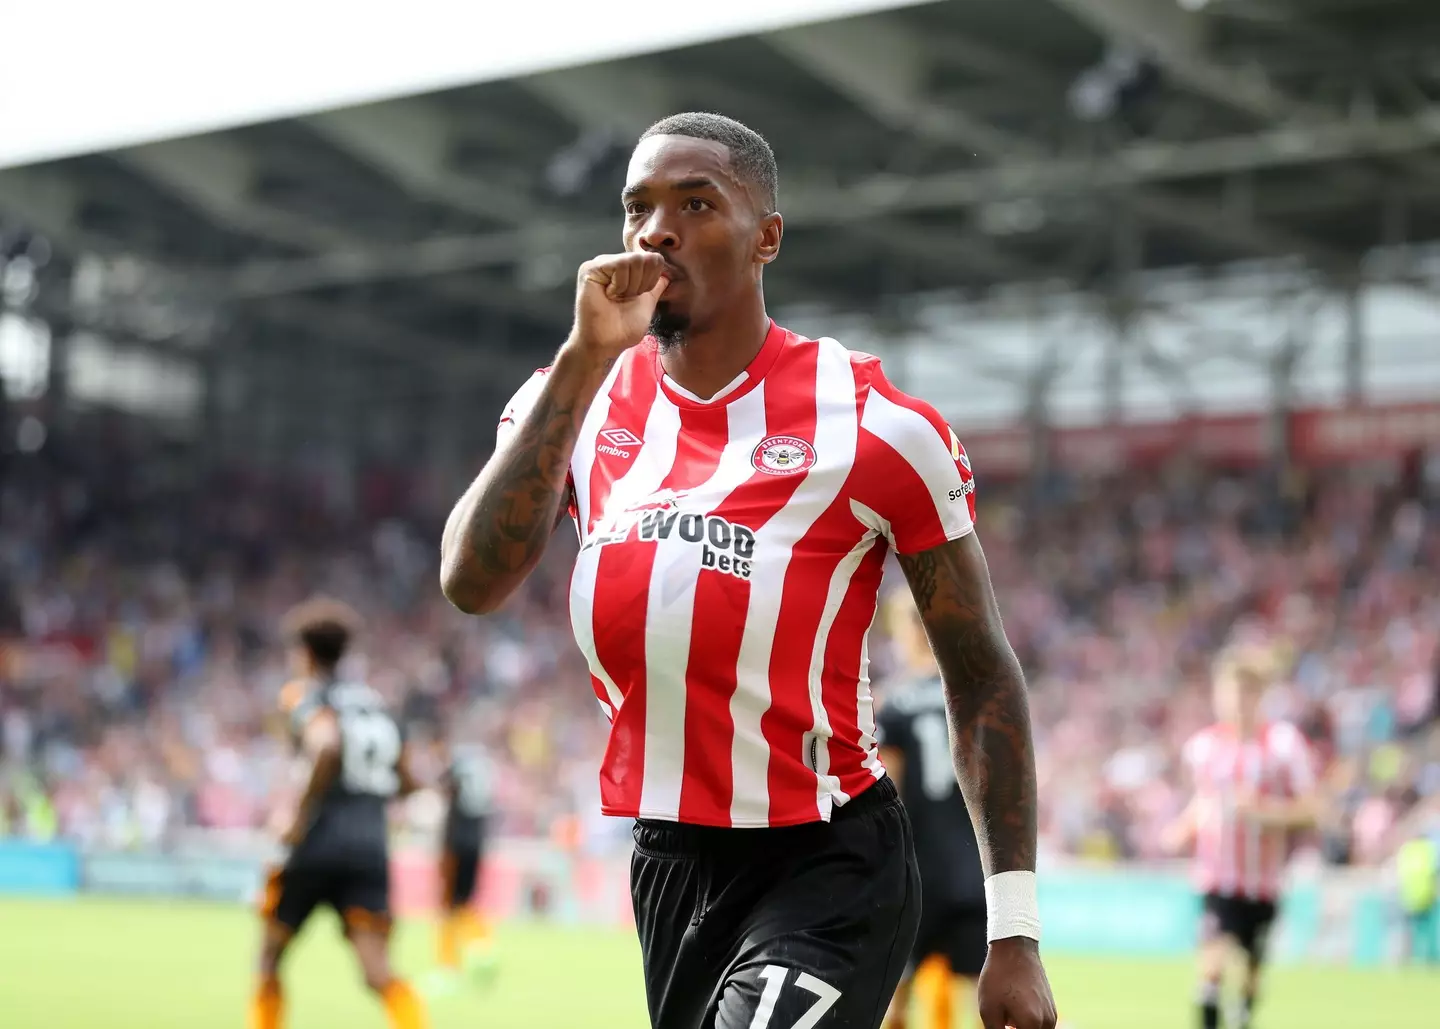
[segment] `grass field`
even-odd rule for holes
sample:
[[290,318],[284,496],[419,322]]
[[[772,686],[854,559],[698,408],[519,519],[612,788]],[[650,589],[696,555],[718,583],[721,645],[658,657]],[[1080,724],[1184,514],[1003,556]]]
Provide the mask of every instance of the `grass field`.
[[[245,909],[182,904],[87,901],[0,901],[0,1026],[13,1029],[242,1029],[257,925]],[[500,934],[500,971],[490,988],[437,999],[432,1004],[433,1029],[645,1029],[646,1020],[634,939],[623,932],[512,926]],[[1358,972],[1326,968],[1276,970],[1256,1029],[1371,1029],[1440,1024],[1440,974],[1417,971]],[[1184,963],[1051,958],[1048,963],[1062,1015],[1077,1029],[1192,1029],[1190,970]],[[363,992],[329,915],[308,927],[286,970],[292,1029],[385,1029],[380,1011]],[[418,980],[430,967],[432,937],[428,924],[413,921],[397,930],[398,966]]]

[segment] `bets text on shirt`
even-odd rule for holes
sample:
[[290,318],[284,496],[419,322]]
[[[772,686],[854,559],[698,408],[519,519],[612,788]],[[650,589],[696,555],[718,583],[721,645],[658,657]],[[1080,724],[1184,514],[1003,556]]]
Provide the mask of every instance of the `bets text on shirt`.
[[664,541],[673,536],[686,543],[702,545],[701,563],[703,568],[715,570],[743,579],[750,579],[756,538],[750,528],[730,522],[721,516],[684,513],[671,509],[646,511],[639,524],[638,539],[645,541]]

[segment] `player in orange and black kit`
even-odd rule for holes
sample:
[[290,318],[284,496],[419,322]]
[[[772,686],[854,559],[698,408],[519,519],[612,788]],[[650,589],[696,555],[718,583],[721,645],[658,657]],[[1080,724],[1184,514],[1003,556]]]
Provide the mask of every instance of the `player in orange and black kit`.
[[298,680],[288,685],[282,700],[297,749],[309,763],[308,777],[289,829],[281,835],[288,854],[268,878],[262,909],[265,925],[259,964],[259,983],[251,1004],[250,1029],[281,1029],[284,1005],[278,969],[289,944],[318,905],[334,908],[363,971],[365,983],[382,1000],[392,1029],[424,1029],[427,1023],[423,1004],[410,985],[392,973],[388,952],[391,918],[389,899],[388,804],[413,789],[400,729],[376,693],[367,684],[339,679],[338,667],[359,622],[354,612],[342,603],[322,598],[304,602],[286,617],[285,630]]
[[882,762],[899,787],[913,829],[922,889],[922,912],[912,959],[898,987],[885,1023],[885,1029],[905,1029],[913,981],[922,1016],[922,1029],[946,1029],[980,1023],[975,988],[988,951],[984,876],[972,820],[958,785],[951,758],[944,695],[932,653],[910,595],[904,591],[888,601],[886,612],[902,665],[896,687],[887,691],[877,730]]
[[488,754],[478,744],[456,744],[450,748],[450,759],[441,785],[447,802],[441,865],[442,903],[439,955],[441,967],[450,972],[459,971],[462,956],[474,956],[483,963],[489,957],[490,927],[475,905],[474,900],[482,868],[493,794],[493,770]]

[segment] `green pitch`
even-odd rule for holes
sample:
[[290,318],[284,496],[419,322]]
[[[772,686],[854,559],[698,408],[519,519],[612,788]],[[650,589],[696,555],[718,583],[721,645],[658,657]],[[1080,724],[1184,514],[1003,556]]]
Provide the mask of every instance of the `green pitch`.
[[[135,903],[92,900],[30,902],[6,899],[0,910],[0,1026],[19,1029],[243,1029],[257,924],[244,909],[183,904]],[[468,990],[432,1001],[433,1029],[642,1029],[646,1024],[636,945],[629,935],[617,932],[513,926],[501,931],[498,974],[489,988]],[[1305,967],[1275,971],[1256,1029],[1381,1029],[1431,1023],[1440,1009],[1440,971],[1359,972]],[[1192,1029],[1191,978],[1185,963],[1054,958],[1049,963],[1062,1016],[1077,1029]],[[332,915],[317,917],[296,946],[287,973],[291,1029],[385,1029],[380,1009],[361,990]],[[397,965],[420,984],[431,965],[432,932],[424,922],[411,922],[397,930]]]

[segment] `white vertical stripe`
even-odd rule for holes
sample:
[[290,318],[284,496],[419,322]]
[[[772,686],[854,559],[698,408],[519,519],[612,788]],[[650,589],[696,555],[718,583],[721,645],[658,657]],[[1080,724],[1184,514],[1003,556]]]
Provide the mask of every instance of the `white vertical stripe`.
[[[641,817],[676,820],[679,814],[685,759],[685,720],[688,664],[703,546],[689,545],[657,545],[647,601],[646,646],[646,716],[644,750],[645,757],[640,808]],[[727,407],[728,436],[713,474],[703,483],[688,490],[679,503],[681,515],[709,513],[754,472],[749,456],[761,438],[764,413],[763,384]]]
[[884,776],[885,770],[880,760],[874,712],[874,701],[869,673],[870,662],[869,647],[870,635],[879,616],[878,607],[862,639],[859,677],[857,683],[857,723],[860,733],[859,745],[865,754],[862,764],[877,780]]
[[1237,756],[1233,741],[1227,739],[1223,748],[1217,744],[1214,773],[1216,777],[1216,787],[1223,807],[1217,830],[1219,846],[1217,876],[1217,890],[1223,894],[1235,892],[1237,879],[1236,860],[1237,845],[1235,837],[1234,786]]
[[1227,850],[1229,866],[1228,893],[1237,894],[1243,891],[1245,879],[1245,855],[1246,845],[1243,825],[1236,811],[1236,803],[1245,771],[1245,754],[1243,745],[1233,737],[1230,741],[1230,768],[1225,784],[1230,802],[1227,823],[1230,834],[1230,844]]
[[582,542],[587,534],[585,530],[589,523],[591,474],[595,459],[598,435],[608,419],[611,407],[610,392],[623,362],[617,362],[605,379],[596,398],[582,423],[571,461],[571,471],[574,484],[577,512],[577,521]]
[[[1245,827],[1245,855],[1242,876],[1241,892],[1248,897],[1257,898],[1263,893],[1264,888],[1261,858],[1262,829],[1258,823],[1249,820]],[[1263,770],[1263,744],[1251,743],[1245,747],[1246,765],[1244,779],[1249,791],[1258,794]]]
[[[837,498],[853,466],[858,433],[854,378],[847,351],[832,339],[819,340],[816,382],[816,429],[813,443],[817,460],[787,505],[757,533],[756,556],[737,669],[737,687],[730,704],[734,733],[732,748],[733,788],[731,819],[734,826],[765,826],[769,819],[768,768],[770,756],[760,721],[771,705],[770,665],[785,580],[795,545]],[[791,425],[765,425],[765,434],[793,432]]]
[[[859,745],[865,754],[862,764],[876,779],[883,777],[885,770],[879,756],[874,713],[874,703],[869,674],[869,637],[879,616],[878,604],[876,610],[862,640],[859,679],[857,683],[857,725],[860,731]],[[889,522],[877,513],[852,497],[850,503],[852,512],[861,523],[888,540],[893,539]]]
[[[679,427],[678,410],[657,391],[656,399],[648,413],[643,436],[645,443],[624,475],[613,484],[597,522],[602,521],[606,512],[620,511],[633,502],[656,491],[673,464]],[[609,673],[599,661],[594,642],[594,600],[599,563],[604,547],[580,551],[573,571],[570,598],[572,630],[577,644],[593,673],[604,685],[612,707],[618,712],[624,697]],[[592,454],[594,436],[590,436]],[[577,467],[577,490],[580,485]]]
[[828,819],[835,803],[844,804],[849,798],[841,789],[838,777],[829,774],[828,740],[833,736],[833,729],[824,705],[823,692],[824,658],[829,636],[849,586],[864,557],[873,547],[878,537],[874,532],[867,532],[835,567],[830,580],[812,651],[808,678],[813,720],[812,730],[816,738],[817,811],[822,819]]
[[600,662],[595,648],[593,618],[593,605],[600,551],[581,552],[573,569],[570,596],[570,614],[574,638],[591,671],[603,683],[610,710],[607,715],[612,719],[623,703],[623,696],[613,679]]

